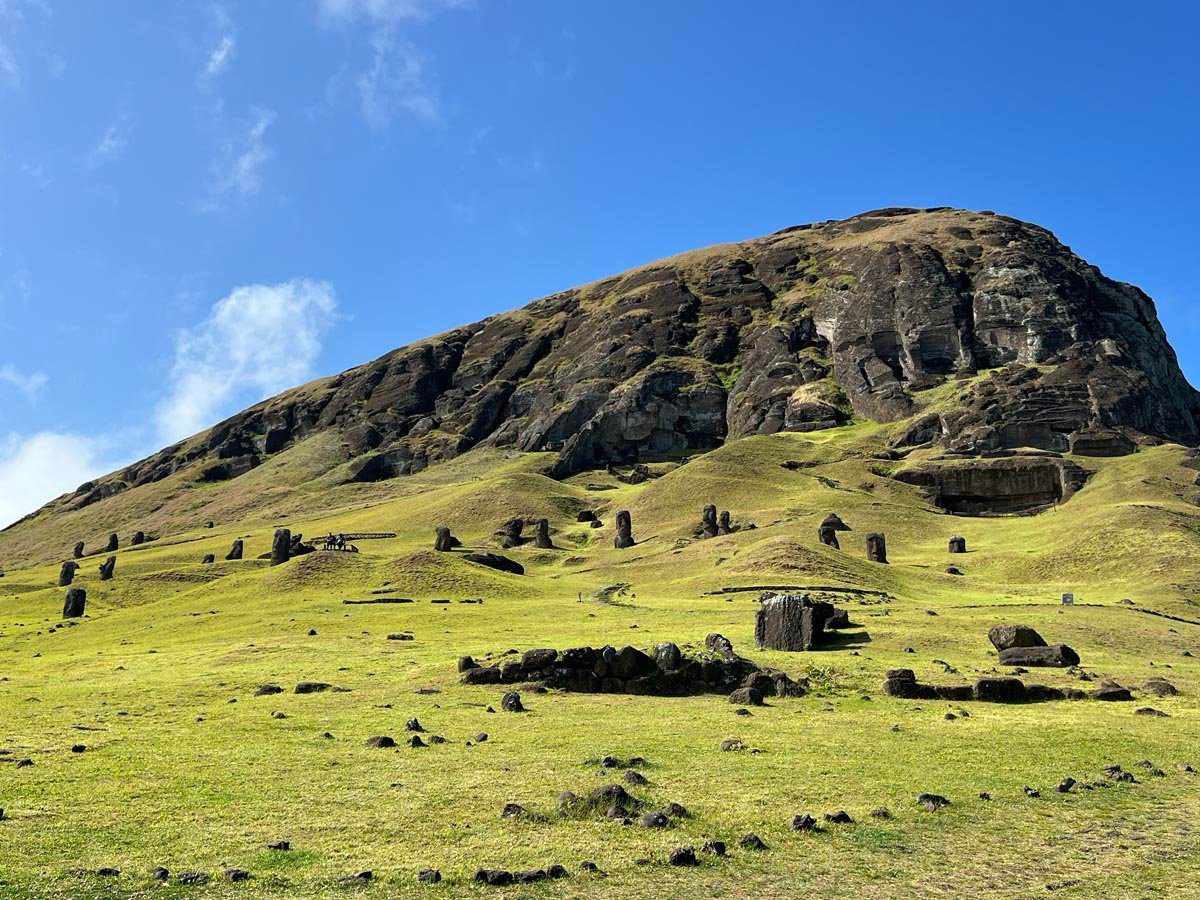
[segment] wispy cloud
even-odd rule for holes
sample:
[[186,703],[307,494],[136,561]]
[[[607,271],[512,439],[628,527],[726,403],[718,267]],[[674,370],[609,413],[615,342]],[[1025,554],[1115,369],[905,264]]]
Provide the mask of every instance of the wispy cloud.
[[357,74],[355,79],[362,116],[371,130],[384,131],[401,115],[406,114],[426,122],[435,123],[442,120],[441,104],[429,72],[429,59],[402,32],[402,24],[423,21],[445,10],[472,6],[471,0],[317,0],[321,17],[325,22],[337,24],[364,22],[370,26],[371,65]]
[[209,78],[214,78],[224,71],[232,61],[236,46],[236,38],[231,34],[223,34],[209,55],[204,70],[204,75]]
[[303,278],[272,285],[258,284],[239,287],[214,305],[206,321],[178,336],[168,396],[159,404],[155,417],[160,439],[166,444],[192,434],[214,423],[233,403],[250,404],[310,378],[325,335],[335,321],[336,301],[331,284]]
[[31,402],[35,400],[48,382],[48,378],[43,372],[35,372],[26,374],[19,371],[9,363],[0,367],[0,384],[6,384],[17,389]]
[[266,132],[275,119],[275,113],[271,110],[254,108],[249,124],[223,141],[217,158],[212,165],[209,199],[203,205],[205,209],[215,209],[223,198],[233,197],[248,198],[258,193],[262,184],[262,168],[276,154],[266,143]]
[[100,139],[87,155],[86,162],[87,169],[90,171],[115,160],[122,154],[128,145],[130,129],[131,128],[128,116],[122,114],[118,119],[109,125]]
[[17,34],[29,13],[50,14],[49,6],[42,0],[0,0],[0,85],[7,85],[11,87],[20,87],[24,74],[21,63],[14,48],[17,44]]

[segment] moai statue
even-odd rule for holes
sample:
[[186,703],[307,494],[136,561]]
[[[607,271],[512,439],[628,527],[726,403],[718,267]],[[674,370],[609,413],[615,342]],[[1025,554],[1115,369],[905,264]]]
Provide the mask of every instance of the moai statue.
[[116,552],[119,548],[119,541],[117,533],[113,533],[109,536],[107,544],[103,552],[112,553]]
[[434,550],[440,552],[448,552],[452,550],[453,546],[453,538],[449,527],[445,526],[440,526],[436,528]]
[[948,548],[949,553],[958,554],[967,552],[966,539],[961,536],[954,536],[950,538]]
[[65,587],[72,584],[75,574],[79,567],[79,565],[73,561],[67,561],[62,564],[58,581],[58,587]]
[[535,546],[540,549],[553,549],[554,546],[551,540],[549,532],[549,523],[548,519],[543,518],[538,520],[536,525]]
[[211,564],[215,563],[215,555],[211,553],[205,555],[202,560],[202,564]]
[[83,541],[79,541],[74,545],[73,552],[73,559],[82,559],[85,553],[85,544]]
[[84,615],[86,603],[86,590],[81,588],[69,588],[66,593],[62,617],[63,619],[80,617]]
[[715,537],[718,533],[717,509],[715,505],[709,504],[704,507],[702,514],[701,532],[703,537],[708,538]]
[[269,565],[274,566],[287,562],[290,558],[292,539],[290,529],[284,528],[277,528],[273,538]]
[[840,545],[837,536],[837,532],[835,528],[829,525],[822,524],[819,529],[819,539],[821,543],[826,545],[835,549],[840,549]]
[[113,577],[117,558],[114,556],[110,556],[99,566],[100,578],[101,581],[111,580]]
[[228,560],[241,560],[243,557],[243,539],[235,539],[232,544],[231,549],[224,559]]
[[145,543],[146,538],[144,532],[138,529],[134,534],[131,540],[131,546],[139,546]]
[[756,614],[755,635],[758,648],[791,651],[809,651],[817,648],[823,642],[825,623],[834,616],[835,610],[832,604],[821,601],[814,601],[806,595],[788,594],[763,595],[760,607]]
[[868,561],[886,564],[888,563],[886,547],[886,541],[884,533],[871,533],[866,536],[867,555]]
[[505,548],[512,548],[520,546],[523,542],[522,536],[523,522],[520,518],[514,518],[507,521],[503,527],[504,534],[501,545]]
[[733,529],[731,523],[730,511],[721,511],[718,523],[718,534],[723,535],[727,535],[733,533]]
[[628,548],[634,546],[635,542],[632,536],[632,526],[630,513],[626,510],[620,510],[616,516],[616,536],[614,542],[614,547],[618,549]]

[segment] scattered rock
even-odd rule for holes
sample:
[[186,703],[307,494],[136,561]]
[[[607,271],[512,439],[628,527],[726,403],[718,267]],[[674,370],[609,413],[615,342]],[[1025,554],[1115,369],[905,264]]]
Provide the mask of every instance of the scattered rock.
[[506,711],[516,713],[525,711],[522,701],[520,693],[513,691],[508,691],[503,696],[501,702],[501,708]]
[[[950,804],[950,801],[946,797],[931,793],[922,793],[917,798],[917,803],[928,812],[933,813]],[[984,794],[980,794],[981,799],[990,799],[990,796],[985,798]]]
[[699,864],[693,847],[679,847],[672,850],[668,857],[668,861],[671,866],[679,867],[688,866],[695,866]]
[[743,849],[753,851],[762,851],[767,849],[765,842],[755,833],[752,832],[747,834],[740,839],[739,844]]

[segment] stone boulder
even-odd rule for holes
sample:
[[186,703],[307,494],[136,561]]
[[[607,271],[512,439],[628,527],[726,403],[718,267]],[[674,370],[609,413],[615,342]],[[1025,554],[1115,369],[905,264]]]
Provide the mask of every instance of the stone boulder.
[[961,536],[954,536],[949,539],[948,552],[952,554],[962,554],[967,552],[967,546],[966,539]]
[[1043,647],[1047,646],[1045,641],[1035,629],[1025,625],[1016,624],[1012,625],[996,625],[988,631],[988,639],[998,652],[1020,647]]
[[1047,646],[1015,646],[1002,650],[999,655],[1000,665],[1013,666],[1042,667],[1068,667],[1080,664],[1080,658],[1076,652],[1065,644],[1058,644]]

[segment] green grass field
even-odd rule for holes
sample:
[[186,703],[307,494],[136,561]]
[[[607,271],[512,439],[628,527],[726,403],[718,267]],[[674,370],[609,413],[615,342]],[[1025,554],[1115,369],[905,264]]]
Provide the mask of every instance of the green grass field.
[[[1200,778],[1177,767],[1200,759],[1200,645],[1200,509],[1182,447],[1162,446],[1122,458],[1077,460],[1096,474],[1072,500],[1034,517],[964,518],[945,515],[871,456],[887,429],[865,423],[822,433],[745,438],[633,487],[593,471],[560,483],[538,474],[552,457],[479,450],[405,480],[344,487],[322,472],[337,448],[317,436],[228,484],[198,485],[181,476],[0,535],[0,808],[0,896],[13,898],[451,896],[524,897],[1200,897]],[[802,699],[772,699],[745,718],[722,696],[671,698],[524,692],[525,714],[499,712],[502,688],[460,685],[454,661],[537,647],[701,645],[716,630],[752,661],[809,677],[814,689]],[[1024,622],[1079,651],[1085,671],[1135,689],[1135,703],[1063,702],[1012,706],[896,700],[880,691],[887,668],[912,667],[923,681],[960,684],[998,667],[986,631],[1000,622]],[[752,642],[757,593],[708,594],[725,586],[836,585],[887,592],[886,599],[840,600],[858,625],[839,649],[803,654],[757,651]],[[692,814],[660,832],[598,818],[559,818],[554,800],[620,779],[597,764],[603,755],[645,756],[648,786],[632,790],[652,803],[681,802]],[[471,548],[498,549],[492,532],[511,516],[549,516],[557,550],[504,550],[528,569],[524,577],[497,573],[432,549],[434,527],[445,523]],[[115,580],[101,584],[90,556],[76,581],[88,589],[88,617],[62,628],[58,567],[76,541],[142,528],[159,539],[141,549],[119,551]],[[397,538],[361,542],[359,555],[316,553],[274,568],[253,557],[266,551],[276,523],[310,534],[393,530]],[[503,888],[474,885],[476,868],[532,869],[559,862],[572,872],[566,880]],[[709,501],[757,528],[699,542],[692,535]],[[727,858],[704,855],[696,869],[667,866],[670,849],[717,838],[731,845]],[[845,809],[856,821],[809,835],[790,831],[792,815]],[[1060,778],[1103,783],[1106,763],[1121,763],[1138,781],[1056,794]],[[852,527],[836,552],[817,542],[817,524],[835,511]],[[210,873],[205,886],[155,885],[152,867]],[[447,742],[418,750],[402,745],[412,716]],[[612,548],[614,512],[631,510],[637,547]],[[892,565],[866,563],[863,536],[885,531]],[[1151,676],[1166,677],[1182,693],[1161,700],[1138,689]],[[1026,676],[1056,686],[1094,687],[1059,669]],[[931,815],[915,803],[921,791],[946,795],[952,805]],[[349,691],[293,695],[300,680],[326,681]],[[344,605],[382,591],[412,604]],[[338,880],[365,869],[376,873],[371,884],[346,888]],[[234,537],[246,539],[246,561],[222,561]],[[545,817],[500,819],[509,801]],[[738,737],[761,753],[720,751],[724,739]],[[949,535],[964,534],[971,552],[950,557]],[[769,849],[741,850],[738,839],[757,832]],[[371,735],[392,735],[399,749],[367,748]],[[597,510],[603,529],[575,523],[582,509]],[[439,868],[441,885],[418,884],[418,869]],[[261,683],[281,684],[286,693],[253,697]],[[235,866],[252,878],[232,885],[221,874]],[[593,860],[605,875],[580,874],[579,861]],[[1134,716],[1146,704],[1170,717]],[[386,639],[408,629],[415,641]]]

